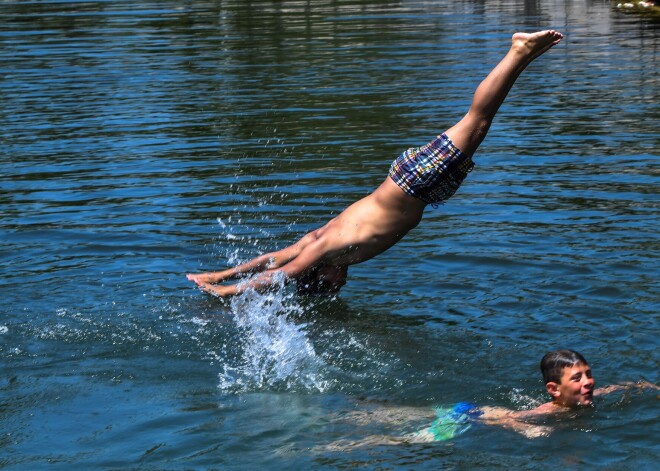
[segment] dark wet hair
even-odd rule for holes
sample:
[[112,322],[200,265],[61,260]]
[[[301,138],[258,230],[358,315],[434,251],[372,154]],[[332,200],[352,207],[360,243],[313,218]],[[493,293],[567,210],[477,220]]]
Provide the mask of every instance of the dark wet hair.
[[576,351],[565,349],[548,352],[541,360],[540,367],[543,377],[544,384],[551,382],[560,383],[563,369],[581,363],[588,366],[588,364],[584,357]]

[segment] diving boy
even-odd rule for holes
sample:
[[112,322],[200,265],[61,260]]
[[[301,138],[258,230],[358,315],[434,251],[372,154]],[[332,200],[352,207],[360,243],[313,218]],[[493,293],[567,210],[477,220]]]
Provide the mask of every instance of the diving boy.
[[[426,205],[443,202],[453,195],[474,165],[471,158],[485,137],[494,117],[517,78],[532,61],[562,40],[563,34],[553,30],[513,34],[511,47],[504,57],[476,89],[469,111],[459,122],[431,142],[419,148],[407,150],[393,162],[388,177],[374,192],[353,204],[325,225],[307,234],[291,246],[278,251],[262,255],[248,262],[227,270],[212,273],[188,274],[187,278],[195,283],[204,291],[220,297],[238,294],[249,288],[263,290],[275,285],[283,275],[286,280],[298,280],[299,290],[337,292],[346,281],[347,267],[370,259],[394,245],[419,223]],[[218,283],[255,273],[259,275],[235,284],[223,285]]]

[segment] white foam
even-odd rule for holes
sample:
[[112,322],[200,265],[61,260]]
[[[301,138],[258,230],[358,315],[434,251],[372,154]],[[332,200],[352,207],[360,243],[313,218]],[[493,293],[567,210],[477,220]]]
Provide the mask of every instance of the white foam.
[[303,310],[291,294],[286,293],[283,275],[277,281],[278,289],[265,293],[259,293],[251,289],[231,299],[231,312],[241,332],[241,341],[243,349],[242,357],[233,364],[225,363],[219,376],[221,389],[236,392],[251,390],[273,389],[323,391],[327,389],[327,382],[323,378],[324,362],[315,352],[312,342],[308,338],[305,331],[306,324],[295,323],[293,318]]
[[541,405],[541,402],[525,393],[522,389],[517,388],[513,388],[509,393],[510,399],[516,404],[518,408],[525,410],[530,410]]

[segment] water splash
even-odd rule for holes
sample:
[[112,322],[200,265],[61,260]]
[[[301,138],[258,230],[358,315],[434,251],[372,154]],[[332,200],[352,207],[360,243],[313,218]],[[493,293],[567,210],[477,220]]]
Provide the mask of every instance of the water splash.
[[243,352],[233,365],[227,361],[219,375],[220,381],[219,387],[229,392],[239,392],[259,390],[278,390],[295,391],[299,390],[321,392],[327,390],[328,382],[324,377],[325,364],[315,351],[305,332],[306,324],[296,323],[292,319],[304,310],[292,294],[285,291],[284,274],[277,279],[276,289],[265,293],[259,293],[251,289],[232,299],[230,306],[232,314],[239,328]]
[[513,388],[508,394],[509,398],[519,409],[524,410],[530,410],[535,408],[543,404],[543,401],[533,397],[526,393],[525,393],[523,389],[517,388]]

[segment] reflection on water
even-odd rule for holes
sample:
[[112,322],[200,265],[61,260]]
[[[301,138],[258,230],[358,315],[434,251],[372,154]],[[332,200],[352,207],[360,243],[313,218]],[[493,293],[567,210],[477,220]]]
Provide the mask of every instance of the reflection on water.
[[[4,275],[0,281],[0,365],[0,465],[28,469],[51,463],[108,468],[245,467],[293,468],[353,466],[407,468],[409,462],[523,467],[533,455],[552,465],[587,462],[602,466],[646,467],[658,459],[653,395],[629,395],[613,399],[557,429],[549,440],[530,441],[501,430],[475,427],[445,448],[436,444],[339,453],[310,453],[328,443],[382,432],[375,424],[361,430],[327,421],[373,401],[420,407],[465,401],[523,409],[546,398],[536,370],[539,357],[552,347],[573,347],[590,359],[599,384],[657,377],[657,178],[658,24],[655,17],[620,13],[610,1],[294,1],[0,2],[0,260]],[[223,304],[196,291],[183,277],[184,272],[222,267],[286,245],[369,192],[384,179],[391,160],[403,149],[426,142],[461,118],[478,83],[503,54],[512,31],[547,27],[565,32],[566,40],[521,76],[476,157],[476,167],[456,196],[441,208],[428,211],[419,227],[384,255],[351,269],[349,282],[336,300],[297,298],[288,287],[268,295],[251,294]]]

